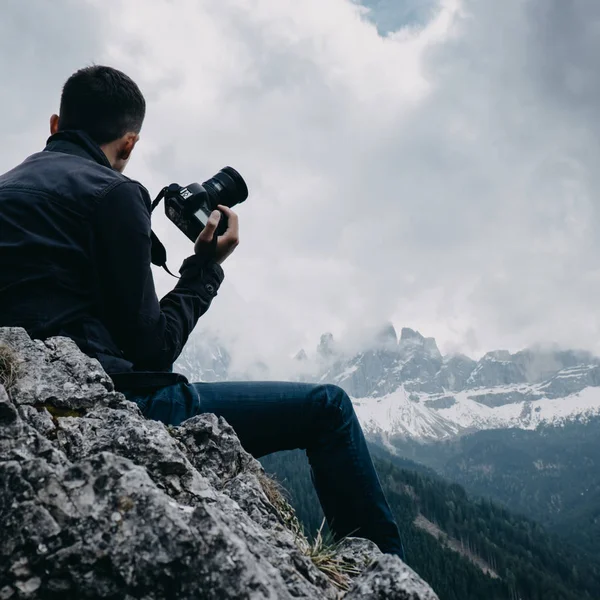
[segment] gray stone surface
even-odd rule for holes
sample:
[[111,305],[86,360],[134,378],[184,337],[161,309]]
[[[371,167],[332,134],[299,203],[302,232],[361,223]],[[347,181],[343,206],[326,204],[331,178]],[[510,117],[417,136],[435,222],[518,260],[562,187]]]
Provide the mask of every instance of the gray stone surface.
[[64,338],[53,338],[45,342],[37,340],[31,341],[24,330],[20,328],[0,328],[0,344],[5,344],[20,351],[19,379],[11,390],[11,398],[18,404],[39,404],[50,403],[56,407],[74,410],[89,408],[100,402],[110,403],[116,399],[112,382],[101,367],[99,362],[82,354],[71,340]]
[[437,377],[443,388],[452,391],[459,391],[465,389],[467,382],[477,363],[473,360],[466,356],[461,354],[457,354],[446,358]]
[[398,558],[388,555],[381,555],[356,581],[345,597],[346,600],[437,600],[437,596],[429,586],[411,569]]
[[[0,341],[14,348],[20,362],[19,378],[8,392],[0,387],[0,599],[42,598],[207,599],[338,599],[344,595],[301,549],[306,546],[290,524],[291,507],[283,506],[266,484],[262,466],[243,449],[232,428],[224,420],[212,415],[197,416],[174,429],[144,418],[136,406],[114,390],[111,381],[97,362],[82,355],[71,341],[57,338],[43,342],[30,340],[22,329],[0,329]],[[341,547],[338,558],[360,570],[372,565],[356,577],[349,598],[434,598],[428,587],[398,559],[384,556],[367,540],[350,539]]]
[[369,540],[362,538],[349,537],[342,541],[338,549],[338,558],[346,564],[358,569],[363,570],[370,566],[378,557],[382,556],[381,552],[375,544]]
[[509,404],[524,402],[529,402],[533,400],[541,398],[541,394],[537,395],[531,391],[524,393],[513,389],[512,391],[496,393],[476,394],[467,396],[469,399],[492,408],[502,406]]
[[456,404],[456,399],[452,396],[444,396],[442,397],[433,399],[425,401],[426,406],[430,408],[437,409],[444,409],[452,407]]

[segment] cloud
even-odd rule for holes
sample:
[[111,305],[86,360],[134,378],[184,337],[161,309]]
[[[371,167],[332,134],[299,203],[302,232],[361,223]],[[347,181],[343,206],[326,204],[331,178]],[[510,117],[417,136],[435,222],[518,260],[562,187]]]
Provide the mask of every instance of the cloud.
[[0,153],[0,171],[8,170],[27,155],[42,148],[49,134],[49,116],[59,110],[60,91],[64,82],[70,74],[79,68],[92,63],[104,50],[103,30],[107,19],[106,14],[87,3],[76,0],[59,0],[53,3],[42,0],[3,0],[0,24],[0,74],[2,81],[0,100],[3,116],[0,122],[0,131],[3,149]]
[[[541,341],[600,350],[597,188],[599,159],[597,110],[600,81],[594,61],[600,50],[600,7],[590,1],[527,3],[517,1],[371,2],[362,7],[347,0],[203,0],[114,1],[110,4],[55,2],[44,27],[28,19],[21,24],[29,50],[17,69],[4,52],[1,64],[13,74],[3,109],[13,136],[32,129],[23,115],[49,114],[56,107],[59,85],[69,72],[92,59],[122,68],[138,81],[149,101],[141,142],[127,173],[156,193],[165,183],[203,181],[227,163],[238,169],[248,182],[251,197],[240,207],[241,245],[225,265],[227,281],[197,330],[216,329],[235,346],[240,361],[261,358],[281,365],[300,345],[312,349],[324,329],[351,338],[389,319],[437,337],[442,349],[478,354],[497,346],[515,349]],[[172,268],[191,251],[188,241],[160,214],[154,226],[167,245]],[[37,94],[20,107],[14,100],[34,73],[42,82]],[[4,166],[21,159],[23,145],[3,150],[0,161]],[[159,271],[155,279],[162,294],[174,283]],[[73,42],[59,33],[64,25],[77,36]],[[22,9],[13,0],[10,13]]]

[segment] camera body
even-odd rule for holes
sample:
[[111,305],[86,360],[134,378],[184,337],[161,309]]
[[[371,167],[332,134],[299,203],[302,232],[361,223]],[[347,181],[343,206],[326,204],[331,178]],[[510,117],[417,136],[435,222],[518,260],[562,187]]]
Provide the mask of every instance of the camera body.
[[[220,205],[232,207],[246,200],[248,193],[248,189],[241,175],[231,167],[224,167],[214,176],[201,184],[195,183],[182,187],[177,184],[172,184],[164,189],[165,215],[194,243],[206,225],[211,213]],[[222,235],[226,230],[228,225],[226,216],[222,214],[217,230],[216,235]]]

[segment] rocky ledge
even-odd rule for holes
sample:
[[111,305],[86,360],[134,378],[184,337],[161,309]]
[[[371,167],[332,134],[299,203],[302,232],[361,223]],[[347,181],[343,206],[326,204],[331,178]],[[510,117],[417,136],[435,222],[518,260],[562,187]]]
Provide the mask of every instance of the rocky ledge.
[[87,357],[68,339],[31,340],[22,328],[0,329],[0,600],[28,598],[53,599],[266,599],[379,599],[428,600],[437,598],[432,589],[398,558],[381,554],[372,543],[356,538],[346,540],[333,554],[321,551],[305,540],[292,510],[256,460],[243,450],[231,426],[213,414],[196,417],[175,428],[143,418],[136,405],[118,393],[98,362]]

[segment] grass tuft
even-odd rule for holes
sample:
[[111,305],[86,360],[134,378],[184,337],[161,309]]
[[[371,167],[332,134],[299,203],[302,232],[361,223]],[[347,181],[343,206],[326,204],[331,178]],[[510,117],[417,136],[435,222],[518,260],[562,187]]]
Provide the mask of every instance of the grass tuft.
[[313,542],[308,544],[308,548],[306,553],[312,561],[332,582],[337,587],[344,591],[348,591],[352,582],[352,578],[360,574],[363,570],[353,565],[346,562],[339,555],[339,548],[345,538],[335,541],[331,536],[331,534],[323,535],[323,528],[325,524],[325,520],[323,520]]
[[0,344],[0,383],[8,391],[16,382],[19,376],[20,366],[20,362],[14,350],[5,344]]
[[262,488],[270,503],[276,510],[284,524],[300,541],[304,541],[308,544],[303,528],[296,515],[294,510],[285,497],[285,490],[277,481],[270,477],[265,472],[260,472],[258,478]]
[[269,501],[275,508],[286,527],[294,534],[296,545],[305,556],[309,557],[315,566],[339,589],[343,591],[348,591],[353,577],[360,574],[362,570],[344,561],[338,554],[339,547],[343,540],[333,541],[331,534],[323,535],[324,519],[313,541],[309,541],[302,525],[299,521],[293,508],[286,499],[284,494],[285,490],[278,482],[265,474],[261,473],[258,478]]

